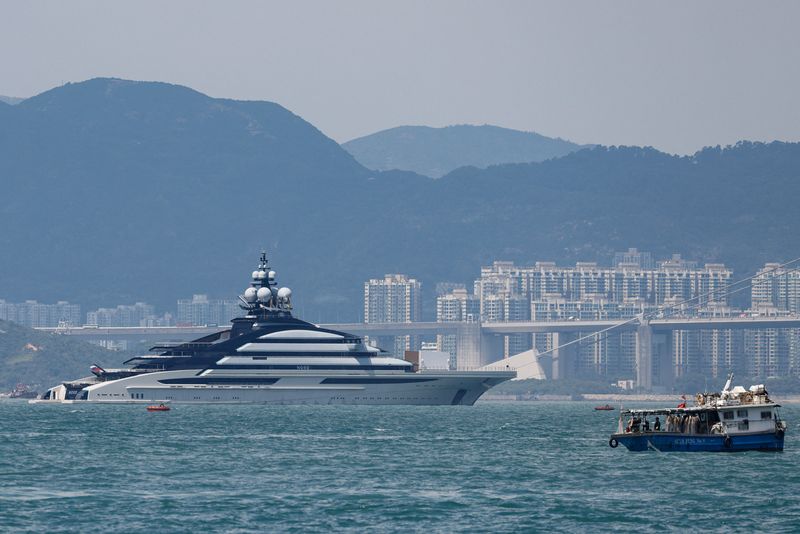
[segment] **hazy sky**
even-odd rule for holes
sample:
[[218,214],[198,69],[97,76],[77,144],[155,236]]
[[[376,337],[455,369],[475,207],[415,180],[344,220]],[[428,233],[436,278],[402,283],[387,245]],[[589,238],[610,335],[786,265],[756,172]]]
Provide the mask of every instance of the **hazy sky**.
[[29,96],[66,82],[102,76],[180,83],[214,96],[275,101],[287,107],[339,142],[401,124],[445,125],[459,123],[489,123],[589,143],[651,145],[670,152],[689,153],[705,145],[728,144],[740,140],[800,140],[800,2],[677,1],[585,2],[350,1],[342,2],[54,1],[50,2],[0,1],[0,95]]

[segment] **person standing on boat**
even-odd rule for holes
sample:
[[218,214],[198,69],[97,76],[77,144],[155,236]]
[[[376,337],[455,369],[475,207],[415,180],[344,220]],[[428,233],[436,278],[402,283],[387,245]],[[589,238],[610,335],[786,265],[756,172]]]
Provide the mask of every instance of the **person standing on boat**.
[[653,426],[653,430],[656,432],[660,431],[661,429],[661,425],[660,420],[658,416],[657,415]]

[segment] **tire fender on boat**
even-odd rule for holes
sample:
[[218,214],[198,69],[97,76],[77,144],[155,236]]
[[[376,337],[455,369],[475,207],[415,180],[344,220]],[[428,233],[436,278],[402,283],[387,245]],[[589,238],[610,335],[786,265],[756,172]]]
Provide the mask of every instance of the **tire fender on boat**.
[[725,448],[731,448],[732,442],[732,441],[730,436],[725,436],[724,440],[723,444],[724,443]]
[[617,448],[619,444],[618,440],[614,438],[611,438],[609,441],[609,446],[612,448]]

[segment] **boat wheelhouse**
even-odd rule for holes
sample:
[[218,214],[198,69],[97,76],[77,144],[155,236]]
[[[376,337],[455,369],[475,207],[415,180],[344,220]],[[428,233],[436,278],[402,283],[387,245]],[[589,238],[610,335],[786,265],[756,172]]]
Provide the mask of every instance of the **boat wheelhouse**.
[[687,407],[684,401],[675,408],[621,410],[617,430],[609,439],[609,445],[614,448],[621,444],[631,451],[691,451],[724,452],[755,450],[766,451],[783,451],[786,424],[781,418],[779,412],[780,405],[772,401],[763,385],[756,385],[747,390],[740,386],[729,389],[734,375],[730,375],[721,393],[697,394],[695,405]]

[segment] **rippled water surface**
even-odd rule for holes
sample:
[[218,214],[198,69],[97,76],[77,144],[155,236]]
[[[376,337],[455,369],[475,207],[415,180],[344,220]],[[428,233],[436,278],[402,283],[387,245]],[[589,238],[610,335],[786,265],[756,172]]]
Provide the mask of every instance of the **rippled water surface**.
[[30,405],[17,401],[0,402],[0,531],[269,531],[490,531],[494,532],[639,530],[800,531],[800,406],[786,406],[782,413],[789,422],[785,453],[632,453],[607,447],[608,434],[615,426],[616,414],[594,411],[589,403],[481,403],[472,407],[185,406],[177,404],[170,413],[147,413],[143,406]]

